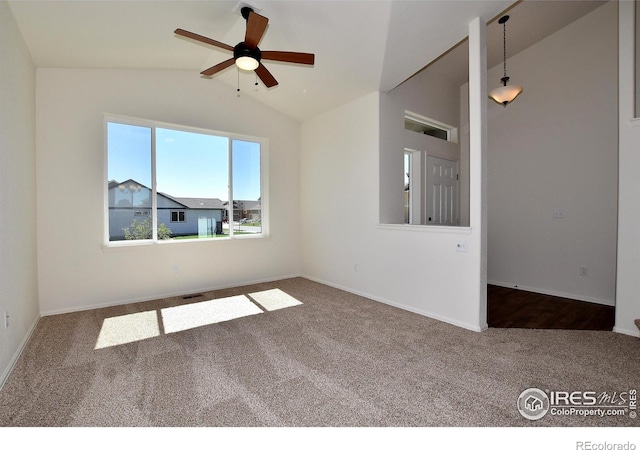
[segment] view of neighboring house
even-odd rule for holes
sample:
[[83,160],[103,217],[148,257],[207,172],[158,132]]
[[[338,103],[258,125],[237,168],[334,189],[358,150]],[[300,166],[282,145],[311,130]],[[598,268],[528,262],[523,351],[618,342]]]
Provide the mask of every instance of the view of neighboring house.
[[[171,236],[209,235],[222,234],[222,224],[227,216],[226,202],[216,198],[183,198],[173,197],[164,193],[158,193],[157,199],[158,223],[166,225],[171,231]],[[130,179],[123,182],[110,181],[108,186],[109,210],[109,232],[110,240],[121,240],[125,239],[124,229],[131,226],[134,220],[140,221],[151,218],[151,189],[134,180]]]
[[[217,198],[174,197],[166,193],[158,192],[157,204],[158,216],[158,224],[165,224],[171,231],[171,237],[186,236],[207,236],[223,234],[223,223],[228,223],[228,201],[223,201]],[[109,241],[125,240],[125,229],[131,226],[134,220],[141,221],[147,219],[151,220],[152,205],[150,188],[132,179],[121,182],[114,180],[109,181],[108,189],[109,221]],[[233,222],[257,222],[261,220],[261,199],[256,200],[237,200],[233,202]]]
[[[242,220],[253,222],[256,221],[260,221],[261,217],[261,201],[259,198],[257,201],[247,200],[240,200],[234,201],[233,210],[233,220],[238,222]],[[225,202],[225,206],[229,203]]]

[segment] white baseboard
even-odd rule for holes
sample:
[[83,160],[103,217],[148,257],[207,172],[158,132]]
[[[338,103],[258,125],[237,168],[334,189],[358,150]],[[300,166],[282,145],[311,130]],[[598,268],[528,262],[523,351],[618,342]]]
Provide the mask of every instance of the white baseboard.
[[8,365],[5,369],[0,376],[0,390],[2,389],[9,376],[22,353],[30,339],[41,317],[37,317],[23,338],[18,348],[10,360]]
[[636,329],[628,329],[616,326],[614,326],[613,331],[617,333],[628,335],[634,337],[640,337],[640,332]]
[[356,290],[307,275],[302,274],[301,277],[338,289],[375,301],[404,310],[411,312],[443,322],[475,332],[482,332],[488,328],[486,324],[481,326],[459,321],[454,319],[417,308],[412,307],[393,301],[376,296],[371,294]]
[[299,274],[291,274],[289,275],[269,278],[256,280],[250,280],[241,282],[221,284],[212,286],[204,287],[192,290],[161,293],[156,295],[126,299],[85,306],[52,310],[40,311],[41,316],[49,316],[98,309],[107,307],[118,306],[137,303],[178,296],[191,295],[202,292],[218,290],[252,285],[262,283],[272,282],[292,278],[303,276]]
[[532,287],[523,285],[493,280],[488,280],[487,284],[516,289],[531,292],[548,295],[575,300],[577,300],[609,306],[615,306],[615,300],[603,299],[592,297],[584,296],[576,294],[556,291],[543,288]]

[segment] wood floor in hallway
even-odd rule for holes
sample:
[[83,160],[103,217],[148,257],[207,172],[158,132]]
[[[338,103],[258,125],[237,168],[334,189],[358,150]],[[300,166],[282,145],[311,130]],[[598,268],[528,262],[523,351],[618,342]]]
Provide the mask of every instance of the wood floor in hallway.
[[610,306],[552,296],[492,285],[487,286],[487,318],[489,327],[498,328],[562,329],[595,330],[613,330],[615,315],[615,308]]

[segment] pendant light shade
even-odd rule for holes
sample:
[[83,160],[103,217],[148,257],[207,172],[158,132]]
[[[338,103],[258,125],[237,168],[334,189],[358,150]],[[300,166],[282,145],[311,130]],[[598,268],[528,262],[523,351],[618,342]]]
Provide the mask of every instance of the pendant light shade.
[[523,92],[523,87],[514,85],[506,85],[499,87],[492,90],[489,95],[493,100],[502,105],[506,107],[506,105],[514,100],[519,94]]
[[506,23],[510,16],[506,15],[499,19],[499,23],[503,25],[503,63],[504,73],[501,79],[503,85],[491,91],[489,97],[498,103],[503,105],[504,107],[515,99],[520,94],[523,92],[523,87],[515,85],[508,86],[509,77],[507,76],[506,69]]

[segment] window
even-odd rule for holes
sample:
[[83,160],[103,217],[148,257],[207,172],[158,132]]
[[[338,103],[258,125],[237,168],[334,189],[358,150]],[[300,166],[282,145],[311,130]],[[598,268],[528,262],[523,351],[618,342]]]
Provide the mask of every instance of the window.
[[456,128],[410,112],[405,111],[405,129],[441,139],[446,141],[457,142],[457,130]]
[[171,211],[171,222],[185,222],[185,211]]
[[266,140],[133,119],[106,117],[107,182],[106,187],[106,242],[127,241],[147,241],[195,239],[232,238],[246,236],[261,236],[265,233],[263,191],[264,180],[263,165]]

